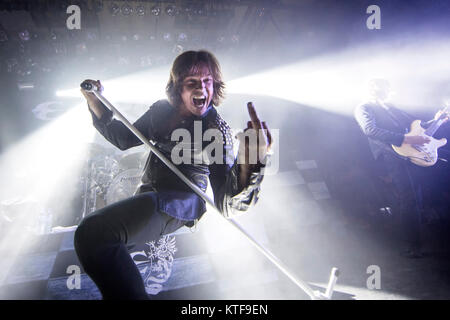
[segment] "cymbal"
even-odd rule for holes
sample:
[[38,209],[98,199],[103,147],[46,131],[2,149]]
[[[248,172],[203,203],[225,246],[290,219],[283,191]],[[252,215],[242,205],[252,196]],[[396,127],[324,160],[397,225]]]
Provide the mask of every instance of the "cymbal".
[[107,204],[111,204],[116,202],[127,198],[132,196],[137,189],[138,185],[140,184],[140,180],[142,175],[142,170],[135,168],[124,171],[120,173],[114,178],[112,182],[108,188],[105,199]]
[[147,154],[144,152],[135,152],[133,153],[125,154],[120,157],[119,162],[120,167],[124,169],[138,168],[142,168],[145,164]]

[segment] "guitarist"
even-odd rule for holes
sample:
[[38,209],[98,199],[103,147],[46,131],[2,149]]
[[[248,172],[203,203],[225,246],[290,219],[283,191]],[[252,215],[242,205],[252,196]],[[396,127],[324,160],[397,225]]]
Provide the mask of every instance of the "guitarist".
[[[403,111],[396,108],[391,104],[387,102],[392,94],[389,82],[384,79],[372,79],[369,83],[370,100],[366,103],[360,105],[355,109],[354,116],[363,132],[367,136],[370,148],[377,164],[377,169],[383,180],[392,183],[399,202],[399,211],[401,216],[403,233],[406,241],[406,249],[404,253],[408,258],[422,258],[420,238],[421,213],[419,205],[421,201],[420,186],[413,173],[415,165],[397,155],[392,149],[392,145],[400,146],[404,143],[421,146],[430,141],[426,136],[405,136],[415,118]],[[433,120],[426,122],[420,124],[425,128],[434,120],[441,116],[442,111],[438,111]]]

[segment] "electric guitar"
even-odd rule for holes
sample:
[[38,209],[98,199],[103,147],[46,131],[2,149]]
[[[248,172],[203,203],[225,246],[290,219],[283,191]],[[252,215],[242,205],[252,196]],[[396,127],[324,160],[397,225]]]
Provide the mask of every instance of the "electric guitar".
[[439,118],[433,121],[427,129],[422,128],[420,120],[412,121],[409,132],[404,136],[422,136],[427,138],[431,141],[422,145],[414,145],[403,143],[400,147],[392,145],[393,150],[399,155],[408,159],[413,163],[419,166],[426,167],[432,166],[438,161],[438,149],[447,143],[447,139],[443,138],[438,140],[432,137],[435,133],[446,120],[445,118],[449,117],[449,112],[445,108]]

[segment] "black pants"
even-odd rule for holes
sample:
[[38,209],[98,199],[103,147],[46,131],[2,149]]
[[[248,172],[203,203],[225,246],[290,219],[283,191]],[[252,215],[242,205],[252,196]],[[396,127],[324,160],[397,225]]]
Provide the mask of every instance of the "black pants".
[[380,160],[384,170],[384,175],[391,179],[394,195],[398,204],[398,210],[401,216],[403,233],[406,244],[409,249],[416,249],[420,248],[420,235],[421,217],[422,197],[421,184],[415,171],[418,169],[415,165],[405,160],[397,158],[393,155],[385,155]]
[[128,251],[128,247],[133,243],[157,240],[163,235],[173,232],[184,225],[187,221],[179,220],[157,210],[157,200],[158,194],[153,192],[147,192],[102,208],[84,218],[75,232],[74,246],[80,262],[86,272],[96,284],[104,299],[148,299],[144,284],[138,269]]

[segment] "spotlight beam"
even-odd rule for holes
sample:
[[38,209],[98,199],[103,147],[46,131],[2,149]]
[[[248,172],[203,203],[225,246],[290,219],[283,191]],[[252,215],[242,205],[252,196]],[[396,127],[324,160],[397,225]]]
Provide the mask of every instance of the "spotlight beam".
[[[83,161],[86,154],[87,142],[91,142],[95,132],[91,127],[88,116],[80,105],[72,108],[18,143],[4,151],[0,157],[0,175],[4,183],[0,183],[0,215],[3,211],[6,215],[0,216],[0,223],[7,223],[3,232],[0,236],[0,255],[4,258],[0,259],[0,290],[6,289],[2,285],[10,280],[10,272],[16,262],[16,257],[35,245],[34,237],[38,235],[52,233],[53,222],[58,220],[72,210],[71,202],[77,194],[75,187],[82,173]],[[5,221],[9,216],[11,221]]]
[[448,58],[450,51],[449,41],[429,37],[420,42],[414,41],[410,44],[399,44],[397,39],[387,43],[367,44],[320,56],[267,70],[251,75],[229,81],[227,87],[229,93],[270,96],[344,115],[352,115],[355,107],[362,102],[367,100],[367,83],[369,79],[379,77],[389,79],[397,93],[393,98],[394,103],[405,107],[410,111],[423,109],[423,106],[437,105],[437,109],[444,98],[430,94],[429,89],[435,83],[448,83],[448,76],[450,69]]

